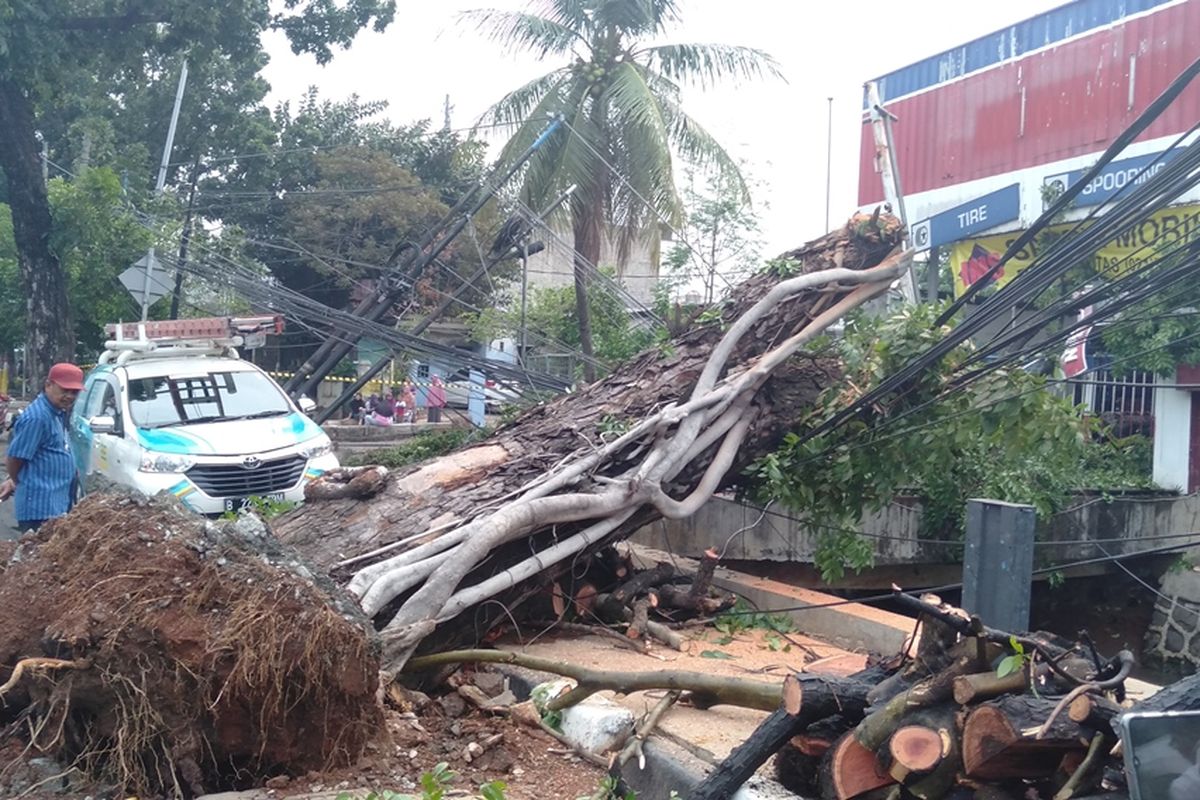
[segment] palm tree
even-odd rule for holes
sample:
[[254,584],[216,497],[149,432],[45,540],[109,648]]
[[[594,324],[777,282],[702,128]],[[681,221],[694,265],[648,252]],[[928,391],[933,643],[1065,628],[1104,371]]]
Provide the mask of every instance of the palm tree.
[[535,0],[525,13],[482,9],[464,15],[503,46],[525,49],[542,58],[570,57],[570,62],[510,92],[486,112],[479,124],[512,132],[501,154],[501,161],[514,159],[538,137],[553,114],[561,117],[567,130],[544,143],[524,169],[521,193],[525,203],[538,207],[575,185],[568,208],[573,233],[576,307],[586,380],[594,380],[593,353],[587,295],[589,266],[598,264],[603,238],[615,234],[620,262],[624,262],[633,243],[655,231],[660,220],[677,226],[683,211],[673,176],[675,155],[694,166],[730,175],[738,192],[747,192],[736,164],[723,148],[680,107],[680,85],[687,82],[706,87],[723,78],[749,78],[780,74],[776,62],[762,51],[741,47],[706,44],[654,44],[679,17],[676,0]]

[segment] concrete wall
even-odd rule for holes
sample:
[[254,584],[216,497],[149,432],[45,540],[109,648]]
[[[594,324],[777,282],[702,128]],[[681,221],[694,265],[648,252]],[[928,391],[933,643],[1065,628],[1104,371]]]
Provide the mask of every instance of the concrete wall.
[[1160,596],[1156,603],[1150,627],[1145,638],[1143,654],[1147,659],[1167,668],[1174,667],[1185,673],[1193,673],[1200,665],[1200,574],[1194,568],[1167,572],[1162,579]]
[[1166,489],[1185,491],[1188,487],[1190,429],[1191,417],[1191,392],[1171,387],[1176,381],[1172,379],[1155,387],[1154,415],[1155,421],[1153,451],[1153,479],[1156,484]]
[[[653,303],[654,290],[659,278],[659,245],[658,241],[637,243],[633,247],[625,264],[619,265],[617,243],[610,238],[602,244],[599,267],[613,267],[617,272],[617,279],[631,295],[644,305],[649,306]],[[574,286],[572,235],[570,231],[560,232],[556,236],[540,230],[537,236],[545,242],[546,250],[530,257],[528,261],[529,286],[537,288]]]
[[[1039,525],[1038,540],[1036,563],[1044,565],[1121,553],[1132,553],[1164,544],[1163,540],[1138,540],[1143,537],[1200,532],[1200,495],[1186,496],[1155,494],[1108,498],[1092,494],[1077,496],[1063,511]],[[750,507],[726,498],[716,497],[688,520],[663,520],[640,529],[633,540],[657,549],[697,558],[705,549],[714,548],[732,560],[791,562],[810,562],[822,528],[784,513]],[[917,500],[898,500],[878,513],[865,515],[858,526],[859,531],[875,540],[876,565],[960,562],[960,547],[921,540],[921,509]],[[1200,545],[1200,533],[1184,539],[1172,539],[1169,543],[1191,542]],[[1058,547],[1052,542],[1071,542]]]

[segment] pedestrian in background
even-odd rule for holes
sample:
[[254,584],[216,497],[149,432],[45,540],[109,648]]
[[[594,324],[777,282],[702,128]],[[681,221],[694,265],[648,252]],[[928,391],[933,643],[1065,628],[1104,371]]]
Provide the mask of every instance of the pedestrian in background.
[[416,410],[417,408],[415,390],[411,381],[406,380],[403,387],[401,398],[405,411],[405,422],[416,422]]
[[442,378],[438,375],[433,375],[431,379],[431,385],[428,391],[427,402],[427,421],[431,423],[437,423],[441,421],[441,414],[442,410],[446,405],[446,393]]
[[59,363],[52,366],[45,381],[43,390],[16,420],[5,460],[8,477],[0,486],[0,501],[15,495],[15,515],[20,531],[35,530],[49,519],[66,514],[74,504],[78,486],[77,468],[70,447],[68,417],[79,393],[83,388],[83,374],[79,367],[69,363]]
[[367,425],[382,427],[386,427],[392,424],[395,413],[395,407],[392,399],[392,395],[388,393],[381,399],[377,401],[372,412],[364,419]]

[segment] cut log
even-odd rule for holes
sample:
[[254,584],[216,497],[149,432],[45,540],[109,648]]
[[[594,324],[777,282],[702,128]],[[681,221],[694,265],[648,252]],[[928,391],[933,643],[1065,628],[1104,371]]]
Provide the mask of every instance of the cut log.
[[862,797],[873,791],[895,784],[891,776],[880,768],[875,752],[862,746],[853,734],[845,734],[826,755],[821,777],[821,795],[824,800],[849,800]]
[[809,725],[802,733],[792,737],[776,754],[774,761],[775,780],[790,791],[802,797],[811,797],[819,792],[818,778],[822,759],[838,739],[852,727],[850,722],[839,714]]
[[1024,695],[1007,695],[976,707],[967,717],[963,729],[961,746],[964,771],[969,777],[981,780],[1048,777],[1056,773],[1065,753],[1072,751],[1086,752],[1089,740],[1079,724],[1060,714],[1043,739],[1036,739],[1036,733],[1055,708],[1055,701]]
[[1115,718],[1125,711],[1122,707],[1102,696],[1089,694],[1084,694],[1074,699],[1068,707],[1067,716],[1073,721],[1098,731],[1109,733],[1116,733],[1111,724]]
[[911,774],[929,772],[941,762],[946,748],[942,735],[938,730],[922,725],[906,725],[897,729],[890,739],[888,746],[893,764],[889,772],[896,781],[904,782]]
[[[1000,677],[993,671],[964,675],[954,678],[953,691],[954,700],[962,706],[1010,693],[1021,693],[1027,691],[1030,685],[1029,669],[1020,669]],[[1041,676],[1045,674],[1044,666],[1040,671]]]
[[674,567],[668,562],[658,562],[654,568],[638,572],[611,593],[612,599],[626,605],[631,605],[633,600],[648,589],[660,585],[674,576]]
[[838,714],[848,720],[856,720],[862,717],[869,685],[851,678],[837,678],[830,676],[798,675],[795,684],[787,687],[782,693],[785,700],[788,695],[799,695],[798,710],[792,715],[784,706],[773,711],[744,743],[736,747],[730,754],[689,796],[689,800],[716,800],[729,797],[768,759],[795,735],[805,730],[812,723]]
[[650,606],[650,600],[647,598],[641,598],[633,602],[632,616],[627,629],[627,636],[631,639],[639,639],[648,628],[648,617]]

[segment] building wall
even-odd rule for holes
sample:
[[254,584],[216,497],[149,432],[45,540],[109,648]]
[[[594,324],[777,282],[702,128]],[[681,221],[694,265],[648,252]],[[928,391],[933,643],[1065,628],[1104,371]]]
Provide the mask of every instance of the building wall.
[[[1196,58],[1196,34],[1200,29],[1200,0],[1079,0],[877,79],[884,104],[898,119],[894,126],[896,156],[904,192],[913,195],[1102,151]],[[1200,84],[1194,84],[1139,137],[1139,141],[1156,139],[1188,130],[1200,116]],[[859,205],[881,202],[883,193],[874,165],[875,146],[869,124],[864,122],[860,153]]]
[[[659,245],[657,241],[637,243],[632,249],[625,264],[620,264],[615,240],[610,237],[603,243],[599,264],[601,268],[610,267],[616,271],[618,281],[638,303],[649,307],[653,302],[654,290],[659,278]],[[572,236],[570,232],[560,232],[555,235],[546,234],[539,237],[546,243],[546,250],[528,258],[529,287],[554,288],[574,285]]]
[[1154,409],[1155,427],[1153,453],[1153,481],[1162,488],[1186,492],[1188,487],[1191,429],[1191,392],[1173,387],[1175,380],[1160,382],[1155,391],[1155,405]]

